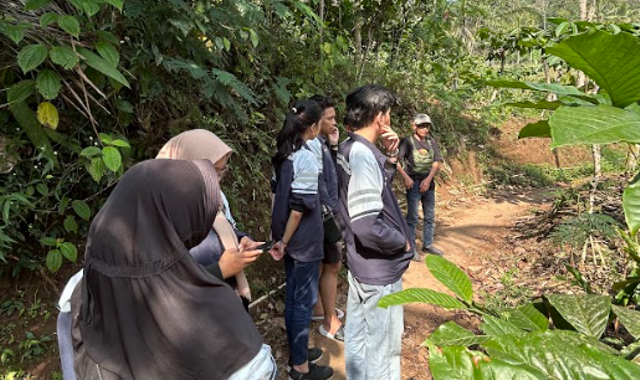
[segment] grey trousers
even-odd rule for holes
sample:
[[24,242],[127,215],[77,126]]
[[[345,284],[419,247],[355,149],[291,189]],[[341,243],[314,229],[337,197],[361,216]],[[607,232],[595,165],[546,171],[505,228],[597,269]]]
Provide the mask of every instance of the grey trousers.
[[401,380],[401,340],[404,329],[403,312],[403,306],[393,306],[386,309],[378,307],[378,302],[383,296],[402,291],[402,279],[390,285],[371,285],[360,283],[349,271],[348,275],[349,287],[347,306],[347,316],[345,330],[345,342],[344,346],[347,380]]

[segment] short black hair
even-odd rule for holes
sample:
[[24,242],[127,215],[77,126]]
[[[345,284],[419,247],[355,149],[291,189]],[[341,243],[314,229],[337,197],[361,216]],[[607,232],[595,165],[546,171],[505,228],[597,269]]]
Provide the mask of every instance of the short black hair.
[[382,86],[372,84],[368,84],[358,88],[353,91],[347,96],[346,101],[347,106],[345,118],[351,122],[351,126],[353,130],[357,130],[371,124],[380,112],[385,113],[389,111],[396,103],[396,97],[392,91]]
[[320,105],[320,107],[323,112],[327,109],[330,108],[335,108],[335,101],[330,97],[316,94],[309,99],[315,101]]

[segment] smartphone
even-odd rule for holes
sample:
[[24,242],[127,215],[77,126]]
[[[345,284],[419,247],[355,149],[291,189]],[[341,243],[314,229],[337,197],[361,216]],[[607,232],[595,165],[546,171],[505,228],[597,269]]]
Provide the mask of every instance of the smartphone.
[[257,247],[256,246],[256,250],[261,250],[264,252],[268,251],[271,249],[275,242],[273,241],[269,241]]

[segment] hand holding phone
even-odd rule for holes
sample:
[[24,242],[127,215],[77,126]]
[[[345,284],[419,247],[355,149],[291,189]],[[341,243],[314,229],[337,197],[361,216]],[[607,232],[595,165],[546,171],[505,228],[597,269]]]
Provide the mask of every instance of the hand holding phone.
[[273,246],[275,242],[273,241],[269,241],[267,242],[262,244],[255,248],[256,250],[260,250],[264,252],[269,251]]

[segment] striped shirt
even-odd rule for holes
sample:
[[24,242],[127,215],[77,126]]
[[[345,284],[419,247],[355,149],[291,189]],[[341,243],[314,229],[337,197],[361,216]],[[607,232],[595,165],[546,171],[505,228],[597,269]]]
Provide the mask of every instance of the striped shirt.
[[351,134],[347,140],[340,144],[337,160],[337,167],[339,187],[339,209],[343,225],[343,236],[345,241],[349,268],[359,282],[372,285],[387,285],[396,282],[406,270],[413,255],[413,248],[406,252],[406,245],[409,240],[409,230],[391,187],[391,179],[395,171],[395,165],[390,169],[384,168],[387,163],[386,157],[370,142],[358,134]]
[[321,204],[336,212],[338,208],[338,200],[337,177],[335,162],[330,149],[325,140],[321,135],[316,138],[307,142],[307,145],[317,158],[320,170],[319,183],[319,191]]
[[288,243],[286,253],[296,260],[306,262],[321,260],[324,256],[322,245],[324,235],[318,190],[319,168],[317,156],[305,147],[293,153],[282,163],[279,171],[272,182],[272,186],[275,191],[274,206],[272,214],[272,229],[273,239],[277,241],[283,237],[288,219],[292,210],[300,211],[303,215],[298,227]]

